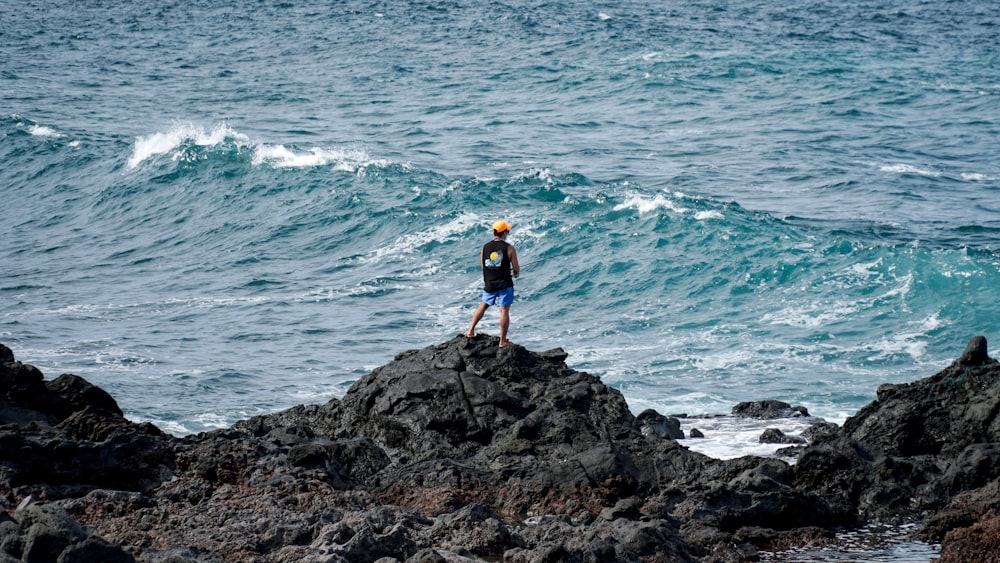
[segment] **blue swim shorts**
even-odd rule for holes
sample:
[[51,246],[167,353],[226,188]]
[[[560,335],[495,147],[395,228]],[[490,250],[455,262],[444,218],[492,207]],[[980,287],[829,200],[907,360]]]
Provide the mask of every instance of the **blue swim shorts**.
[[482,300],[488,305],[498,305],[502,307],[509,307],[514,301],[514,288],[512,286],[496,292],[491,292],[483,291],[482,296]]

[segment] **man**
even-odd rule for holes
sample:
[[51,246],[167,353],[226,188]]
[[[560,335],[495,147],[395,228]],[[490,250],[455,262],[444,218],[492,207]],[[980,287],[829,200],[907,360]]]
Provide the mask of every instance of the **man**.
[[510,344],[507,335],[509,324],[509,310],[514,300],[514,287],[513,278],[519,277],[519,266],[515,248],[505,241],[512,226],[501,219],[493,224],[493,240],[485,244],[481,250],[480,263],[483,272],[484,284],[482,295],[482,301],[474,313],[469,328],[465,334],[466,338],[474,336],[476,326],[490,306],[495,304],[499,306],[500,314],[500,335],[499,346],[504,347]]

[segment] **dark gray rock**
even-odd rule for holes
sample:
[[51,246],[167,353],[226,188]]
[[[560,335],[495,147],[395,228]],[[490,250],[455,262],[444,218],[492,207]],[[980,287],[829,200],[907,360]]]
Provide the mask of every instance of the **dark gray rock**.
[[498,557],[509,549],[523,546],[523,541],[511,531],[507,524],[496,514],[487,507],[477,503],[471,503],[452,513],[439,516],[429,531],[436,546],[457,553],[466,552],[479,557],[493,556]]
[[806,443],[806,439],[796,436],[789,436],[777,428],[767,428],[758,439],[758,443],[777,444],[802,444]]
[[405,563],[447,563],[447,561],[437,550],[430,548],[423,548],[408,558]]
[[990,358],[988,354],[988,345],[985,336],[976,336],[971,339],[963,353],[956,362],[960,365],[974,367],[992,364],[997,362],[997,360]]
[[732,410],[732,415],[750,418],[769,419],[799,417],[808,417],[809,414],[805,407],[799,406],[792,407],[790,404],[776,400],[761,400],[763,401],[742,402],[737,404]]
[[[73,561],[131,557],[117,546],[132,545],[143,561],[213,562],[225,560],[292,561],[435,561],[477,557],[510,561],[740,561],[754,559],[756,547],[800,537],[803,541],[873,518],[888,520],[929,516],[936,538],[996,510],[1000,467],[1000,366],[986,355],[985,339],[972,342],[962,357],[937,375],[911,384],[881,386],[877,399],[839,427],[819,422],[804,433],[813,443],[797,446],[798,462],[752,457],[721,461],[693,452],[674,440],[680,422],[650,410],[633,417],[621,393],[588,374],[567,367],[562,349],[534,353],[516,345],[499,348],[495,337],[477,335],[403,353],[358,381],[341,399],[245,420],[228,429],[180,438],[124,420],[110,396],[74,375],[47,382],[39,371],[16,361],[8,348],[0,349],[0,498],[8,505],[33,493],[62,508],[43,518],[28,510],[14,518],[0,518],[0,559],[30,554]],[[809,416],[805,409],[775,400],[738,404],[733,414],[761,418]],[[799,440],[772,432],[779,444]]]
[[641,413],[635,418],[640,427],[640,431],[645,435],[654,435],[670,439],[684,439],[685,435],[681,429],[679,419],[662,415],[652,409],[647,409]]
[[46,387],[55,397],[50,412],[62,420],[74,413],[88,409],[94,412],[120,417],[124,415],[115,401],[107,392],[91,384],[82,378],[72,374],[63,374],[54,380],[46,383]]
[[37,504],[29,497],[20,504],[15,512],[15,518],[18,522],[22,544],[22,559],[29,561],[54,561],[69,545],[82,542],[88,535],[82,526],[60,507],[50,504]]
[[28,496],[18,505],[13,518],[2,512],[4,518],[0,518],[0,561],[8,560],[36,562],[79,563],[98,561],[113,563],[134,563],[134,558],[120,547],[90,533],[62,507],[51,503],[38,503]]
[[[878,446],[890,454],[905,456],[946,453],[951,455],[974,443],[1000,442],[1000,418],[994,415],[1000,411],[1000,365],[993,361],[974,366],[957,361],[937,374],[914,383],[880,386],[876,401],[866,406],[844,423],[844,433],[850,437]],[[970,342],[970,348],[979,350]]]
[[835,437],[839,431],[840,427],[836,424],[824,421],[813,424],[804,430],[801,435],[807,439],[807,440],[815,442],[830,437]]
[[148,549],[143,552],[142,563],[225,563],[226,559],[202,549],[186,547],[178,547],[164,550],[152,549]]
[[121,547],[110,543],[98,537],[90,536],[80,542],[69,545],[58,556],[56,563],[135,563],[135,558]]

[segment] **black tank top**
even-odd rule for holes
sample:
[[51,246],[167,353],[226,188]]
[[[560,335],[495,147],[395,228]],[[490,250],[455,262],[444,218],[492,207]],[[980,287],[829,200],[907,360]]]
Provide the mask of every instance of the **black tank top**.
[[511,270],[511,263],[508,253],[509,244],[499,239],[495,239],[484,245],[481,253],[484,283],[484,290],[488,292],[495,292],[514,286]]

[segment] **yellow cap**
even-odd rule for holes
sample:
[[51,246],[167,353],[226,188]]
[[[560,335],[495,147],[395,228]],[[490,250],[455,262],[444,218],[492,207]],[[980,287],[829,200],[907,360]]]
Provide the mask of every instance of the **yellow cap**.
[[500,220],[493,224],[493,230],[498,233],[510,230],[512,226],[504,221]]

